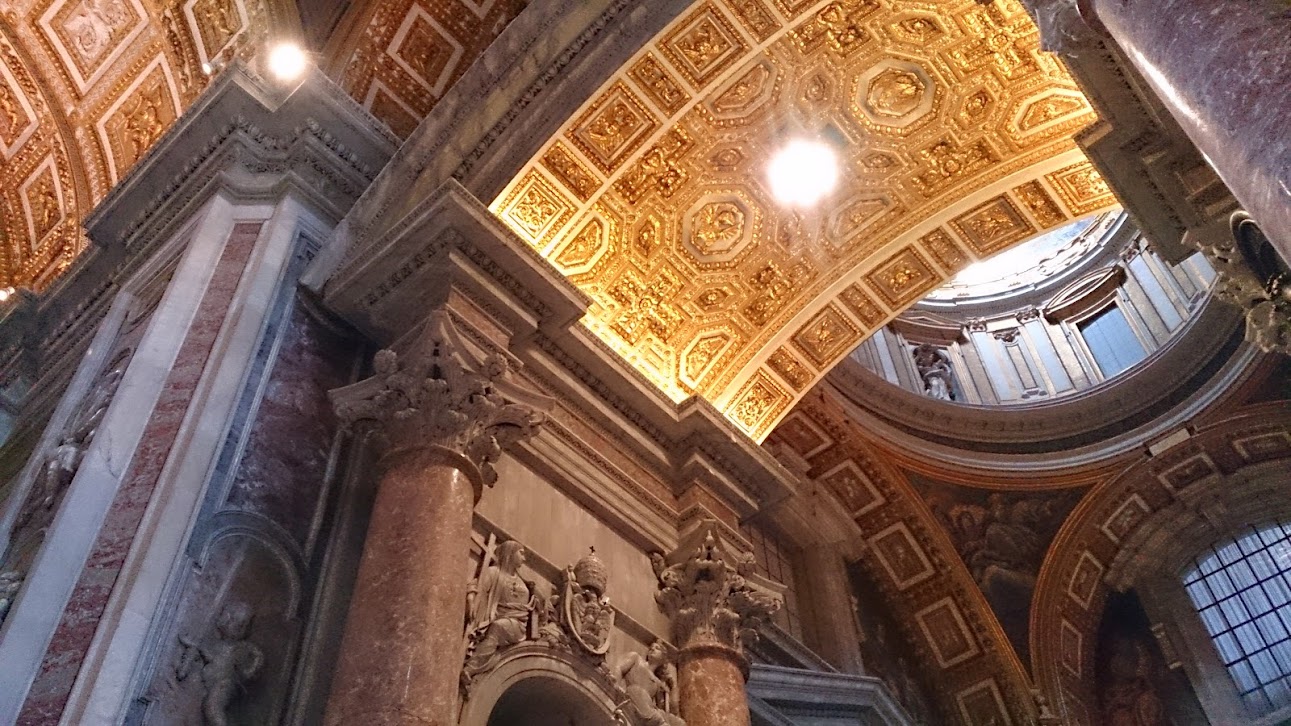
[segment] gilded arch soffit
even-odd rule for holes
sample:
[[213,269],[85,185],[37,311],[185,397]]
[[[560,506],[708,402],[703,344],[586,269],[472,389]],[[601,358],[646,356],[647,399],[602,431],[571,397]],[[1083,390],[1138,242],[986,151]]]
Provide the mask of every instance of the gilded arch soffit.
[[247,59],[274,36],[294,33],[298,23],[294,5],[285,0],[18,0],[8,3],[0,17],[0,219],[0,284],[46,289],[87,246],[81,222],[99,200],[134,166],[210,82],[199,70],[203,61]]
[[379,0],[375,2],[353,4],[323,48],[320,66],[351,96],[401,138],[405,140],[445,93],[527,4],[529,0]]
[[[1037,30],[1017,0],[880,3],[876,0],[701,0],[661,32],[593,94],[492,203],[491,209],[594,300],[583,322],[675,400],[696,394],[713,402],[754,439],[762,440],[811,385],[868,334],[962,267],[1035,234],[1116,204],[1111,192],[1071,139],[1096,116],[1058,60],[1039,51]],[[795,214],[775,206],[761,176],[767,156],[785,136],[804,129],[841,139],[848,150],[841,189],[818,211]]]
[[1112,588],[1107,575],[1143,526],[1150,525],[1162,510],[1193,510],[1210,496],[1222,507],[1240,492],[1232,486],[1230,477],[1255,468],[1283,472],[1291,456],[1291,405],[1280,402],[1248,406],[1237,414],[1195,433],[1187,440],[1154,457],[1142,459],[1120,475],[1092,489],[1077,506],[1055,537],[1039,574],[1032,604],[1030,630],[1033,673],[1064,722],[1077,726],[1093,726],[1101,722],[1095,685],[1097,632]]
[[901,623],[902,635],[927,673],[933,674],[942,713],[965,725],[992,723],[1020,725],[1031,722],[1032,706],[1029,675],[948,535],[913,485],[868,439],[868,435],[827,395],[813,394],[801,400],[767,440],[773,451],[786,447],[809,466],[803,474],[850,514],[864,543],[859,561],[870,573],[892,611],[912,614]]

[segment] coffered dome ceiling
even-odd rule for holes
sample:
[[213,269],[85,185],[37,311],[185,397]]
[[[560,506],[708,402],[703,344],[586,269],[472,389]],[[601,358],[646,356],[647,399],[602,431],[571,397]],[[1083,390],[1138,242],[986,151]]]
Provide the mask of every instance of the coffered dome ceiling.
[[[1115,205],[1114,196],[1071,138],[1096,115],[1056,57],[1039,51],[1037,30],[1017,0],[980,5],[970,0],[917,1],[703,0],[684,13],[593,94],[491,204],[494,211],[594,300],[584,323],[675,399],[699,394],[759,441],[818,378],[868,334],[968,264],[1071,220]],[[798,134],[818,135],[839,147],[845,156],[840,185],[832,197],[808,213],[779,207],[770,196],[763,169],[778,146]]]

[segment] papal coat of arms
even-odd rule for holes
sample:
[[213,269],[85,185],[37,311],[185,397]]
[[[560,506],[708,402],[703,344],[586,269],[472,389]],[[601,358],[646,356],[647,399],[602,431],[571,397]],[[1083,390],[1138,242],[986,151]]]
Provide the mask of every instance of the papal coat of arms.
[[555,603],[557,614],[563,628],[579,647],[593,655],[604,655],[608,649],[610,635],[614,626],[615,612],[605,593],[608,583],[608,572],[605,565],[592,548],[589,554],[565,569],[559,602]]

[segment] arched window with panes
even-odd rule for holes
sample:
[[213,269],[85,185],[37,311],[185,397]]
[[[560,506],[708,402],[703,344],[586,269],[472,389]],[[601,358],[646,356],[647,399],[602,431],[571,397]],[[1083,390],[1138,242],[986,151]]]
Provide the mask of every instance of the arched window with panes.
[[[1183,584],[1204,628],[1244,710],[1251,716],[1283,718],[1291,711],[1291,523],[1248,527],[1229,538],[1212,544],[1197,555],[1183,574]],[[1212,667],[1210,677],[1218,675]]]

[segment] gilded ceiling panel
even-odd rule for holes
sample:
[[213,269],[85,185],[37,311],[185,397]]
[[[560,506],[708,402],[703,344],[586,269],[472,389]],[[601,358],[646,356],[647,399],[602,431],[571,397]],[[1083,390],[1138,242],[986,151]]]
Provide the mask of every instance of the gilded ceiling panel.
[[0,23],[0,155],[3,160],[0,220],[3,249],[0,284],[44,289],[69,265],[86,245],[81,220],[144,155],[210,81],[200,70],[202,63],[225,64],[235,58],[250,59],[271,39],[295,28],[294,7],[284,0],[187,0],[173,4],[144,0],[26,0],[10,5]]
[[[492,204],[492,210],[568,275],[594,300],[584,323],[676,400],[695,394],[711,400],[752,437],[760,440],[813,382],[867,334],[973,260],[1116,202],[1071,138],[1096,116],[1058,60],[1038,49],[1038,33],[1017,0],[932,2],[703,0],[681,15],[589,98]],[[797,211],[775,204],[763,175],[769,157],[787,138],[803,134],[821,137],[843,152],[842,182],[831,198],[815,210]]]
[[78,224],[83,202],[72,176],[73,161],[65,139],[58,130],[48,97],[35,78],[18,50],[4,34],[0,34],[0,156],[6,179],[0,190],[0,286],[30,283],[45,284],[69,264],[84,245],[83,235]]
[[325,69],[341,86],[401,138],[406,138],[448,89],[526,4],[528,0],[382,0],[356,4],[340,31],[333,36],[324,51]]

